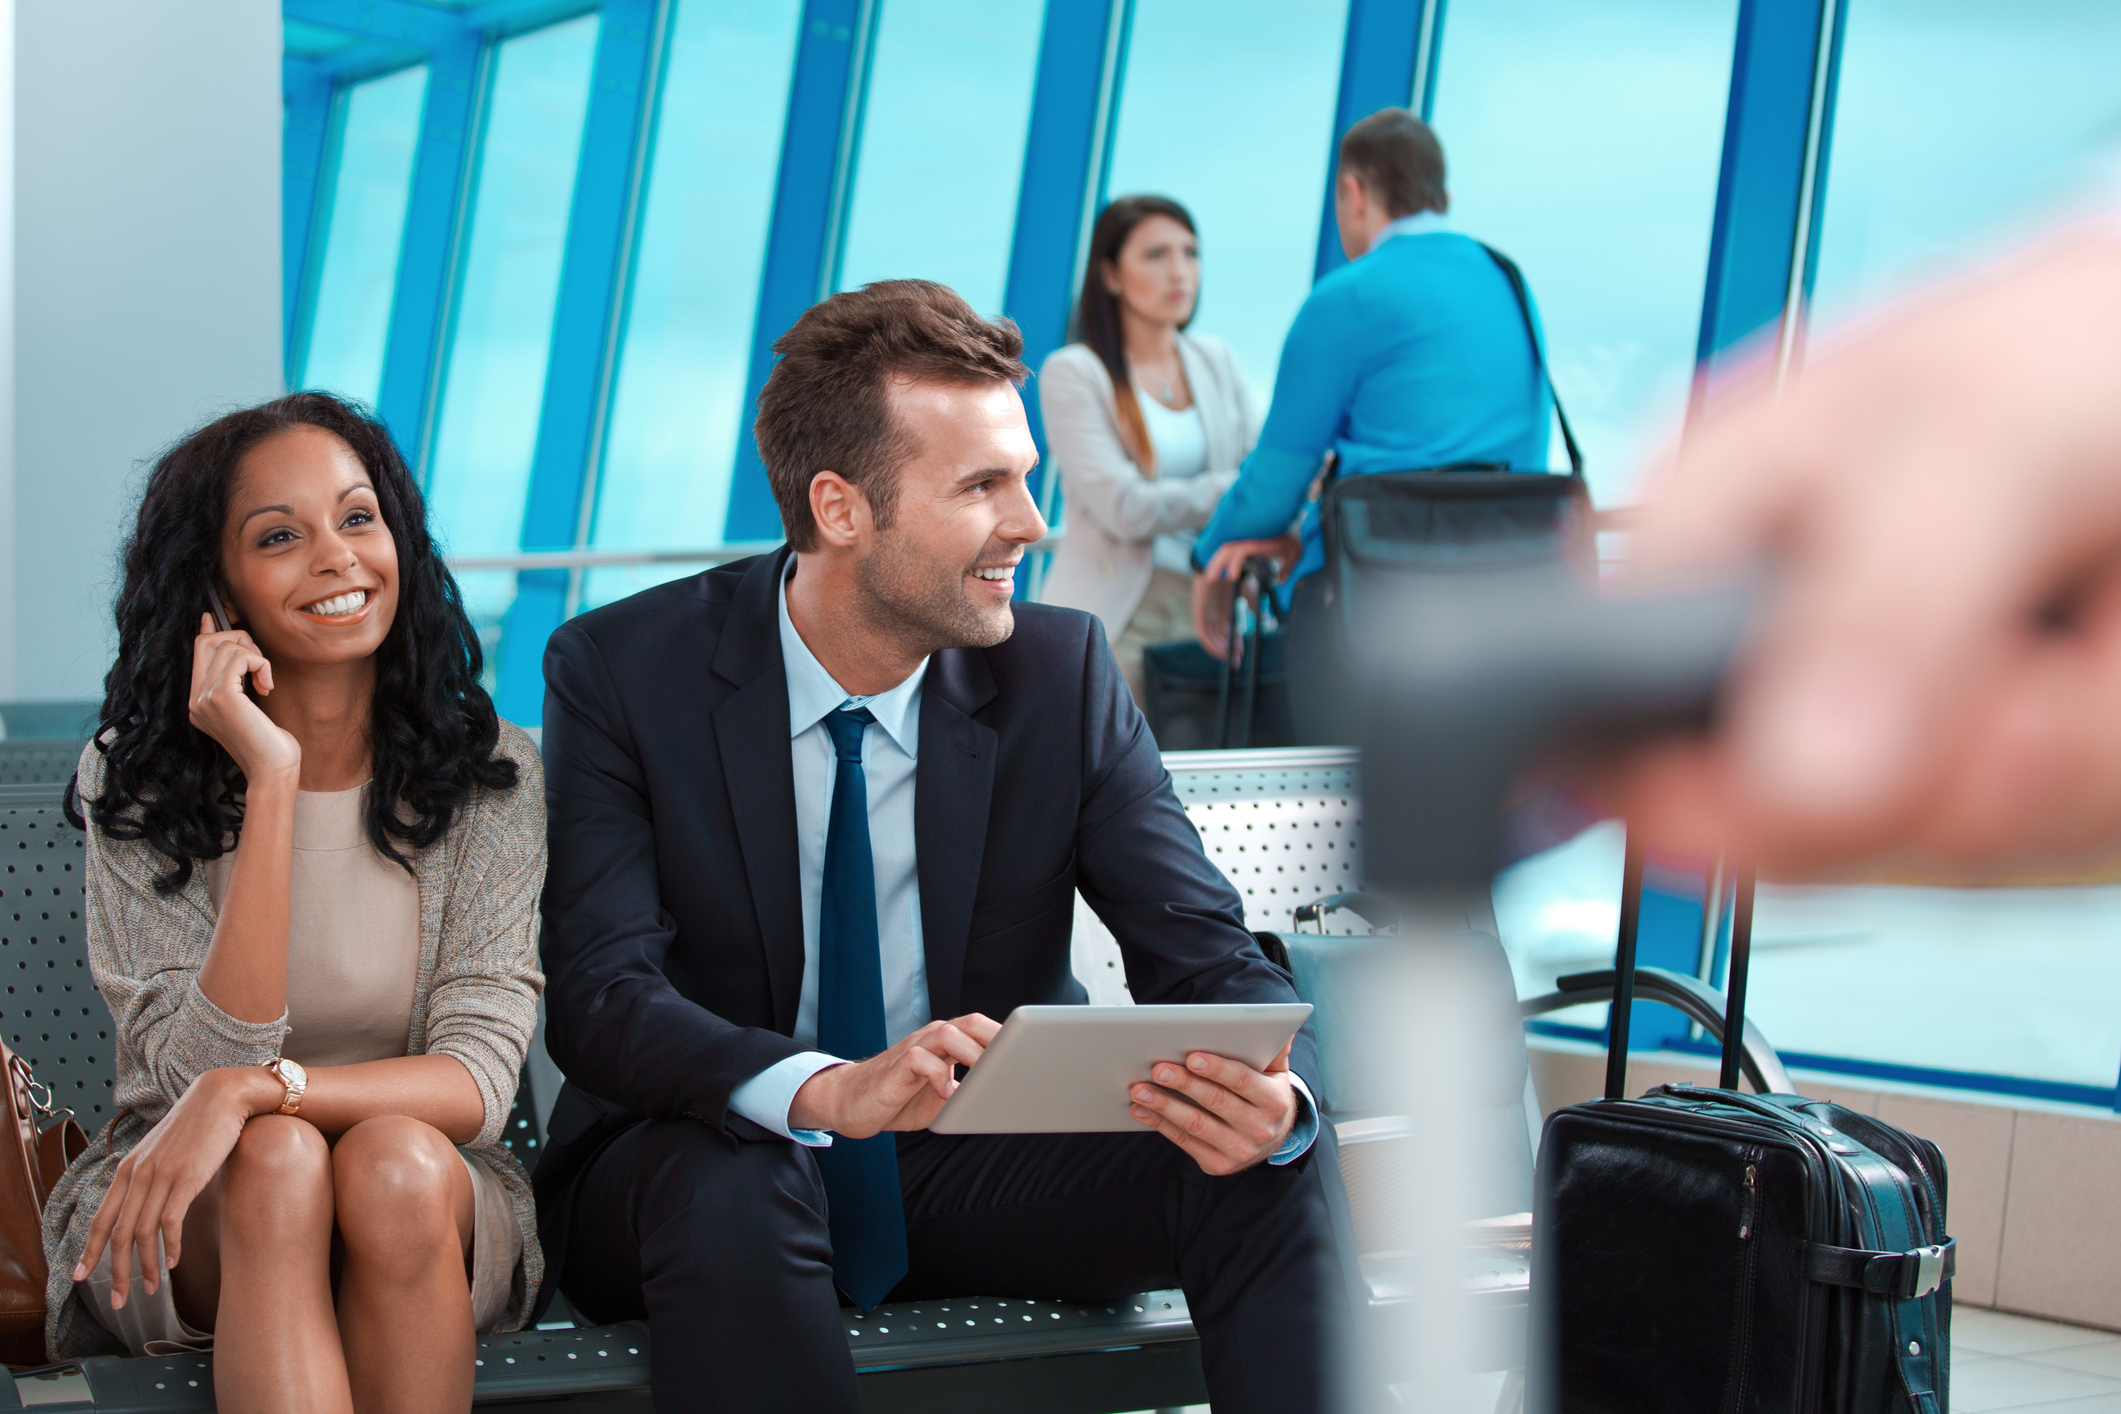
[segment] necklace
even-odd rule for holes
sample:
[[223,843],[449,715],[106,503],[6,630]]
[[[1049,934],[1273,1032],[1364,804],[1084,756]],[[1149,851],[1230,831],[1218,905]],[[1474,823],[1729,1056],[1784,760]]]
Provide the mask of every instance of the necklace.
[[[1156,375],[1161,382],[1156,395],[1159,401],[1167,407],[1174,401],[1175,395],[1173,378],[1168,368]],[[1137,363],[1137,370],[1142,372],[1139,363]]]

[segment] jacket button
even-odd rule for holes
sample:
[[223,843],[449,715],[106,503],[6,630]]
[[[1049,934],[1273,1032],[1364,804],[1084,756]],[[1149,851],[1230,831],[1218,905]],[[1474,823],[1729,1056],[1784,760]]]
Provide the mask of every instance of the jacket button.
[[1112,577],[1115,572],[1116,567],[1110,563],[1104,563],[1100,565],[1100,572],[1102,577],[1107,578]]

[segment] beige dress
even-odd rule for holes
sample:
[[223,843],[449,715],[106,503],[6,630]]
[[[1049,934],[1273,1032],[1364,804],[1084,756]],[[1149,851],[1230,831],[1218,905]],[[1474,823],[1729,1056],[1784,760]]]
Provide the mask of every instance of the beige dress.
[[[286,1033],[282,1053],[308,1067],[338,1066],[407,1055],[422,945],[420,892],[415,877],[371,847],[363,821],[367,786],[336,792],[299,792],[294,817]],[[459,1149],[475,1191],[476,1221],[469,1271],[476,1329],[491,1331],[509,1314],[511,1282],[523,1254],[523,1236],[501,1178],[479,1153]],[[189,1327],[177,1312],[169,1282],[150,1295],[141,1290],[136,1259],[133,1292],[125,1307],[113,1311],[109,1304],[110,1258],[107,1249],[93,1274],[78,1286],[85,1306],[136,1355],[211,1348],[212,1336]],[[231,853],[204,865],[207,889],[216,914],[224,902],[235,859]]]

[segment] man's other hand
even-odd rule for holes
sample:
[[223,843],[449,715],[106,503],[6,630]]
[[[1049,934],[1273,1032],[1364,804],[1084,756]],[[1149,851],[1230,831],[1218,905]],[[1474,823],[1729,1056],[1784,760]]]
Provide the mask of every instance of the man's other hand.
[[798,1089],[788,1112],[792,1128],[829,1131],[856,1140],[882,1132],[924,1130],[957,1087],[952,1067],[976,1062],[1001,1026],[976,1012],[950,1021],[930,1022],[883,1052],[862,1062],[834,1065],[816,1073]]
[[1189,1053],[1183,1066],[1166,1060],[1151,1067],[1152,1084],[1138,1083],[1132,1087],[1130,1112],[1137,1121],[1154,1128],[1193,1157],[1204,1172],[1215,1177],[1233,1174],[1268,1160],[1286,1140],[1300,1110],[1288,1066],[1290,1047],[1286,1047],[1260,1072],[1240,1062],[1203,1052]]

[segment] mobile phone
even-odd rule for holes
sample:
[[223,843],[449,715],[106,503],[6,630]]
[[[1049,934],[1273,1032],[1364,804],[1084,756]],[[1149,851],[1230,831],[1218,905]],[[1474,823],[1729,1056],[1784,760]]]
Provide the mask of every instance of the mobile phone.
[[231,624],[222,601],[214,585],[208,583],[207,594],[212,617],[218,631],[226,632],[231,629]]

